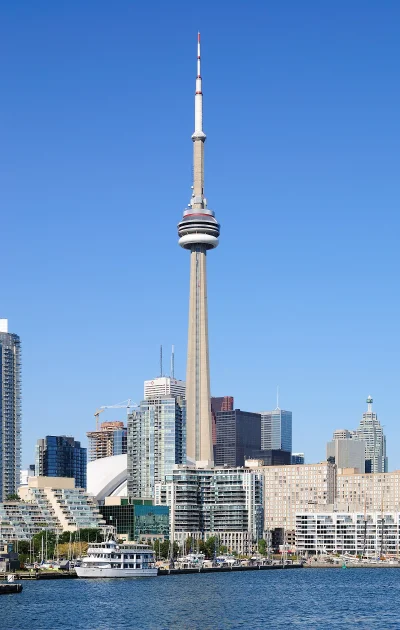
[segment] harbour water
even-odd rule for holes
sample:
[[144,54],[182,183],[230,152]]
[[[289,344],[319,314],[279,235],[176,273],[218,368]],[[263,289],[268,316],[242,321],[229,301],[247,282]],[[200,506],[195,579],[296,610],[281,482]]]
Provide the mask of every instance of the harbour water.
[[98,630],[140,629],[145,630],[220,630],[280,628],[309,629],[372,629],[387,630],[400,628],[398,605],[400,594],[400,571],[396,569],[302,569],[295,571],[282,571],[186,575],[141,579],[25,581],[22,594],[2,595],[0,602],[0,630],[53,630],[57,629]]

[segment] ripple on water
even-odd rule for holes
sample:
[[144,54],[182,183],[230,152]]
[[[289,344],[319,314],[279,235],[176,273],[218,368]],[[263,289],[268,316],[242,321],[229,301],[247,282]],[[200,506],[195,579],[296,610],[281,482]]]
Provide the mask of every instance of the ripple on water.
[[306,630],[364,628],[378,630],[400,629],[397,611],[400,582],[400,571],[395,569],[358,569],[343,571],[337,569],[303,570],[238,573],[184,575],[141,580],[71,580],[25,582],[22,594],[2,595],[0,602],[0,630],[53,630],[57,629],[92,630],[117,630],[125,628],[148,630],[230,630],[245,628],[264,628]]

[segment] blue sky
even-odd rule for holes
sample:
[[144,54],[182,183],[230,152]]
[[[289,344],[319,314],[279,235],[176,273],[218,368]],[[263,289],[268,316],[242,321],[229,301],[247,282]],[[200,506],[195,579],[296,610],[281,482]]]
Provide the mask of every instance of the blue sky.
[[[400,5],[395,1],[362,1],[202,2],[199,6],[181,1],[142,3],[125,0],[70,3],[20,1],[2,4],[0,27],[1,82],[0,119],[1,294],[0,317],[9,317],[11,331],[20,334],[23,345],[23,464],[33,461],[35,440],[47,434],[67,433],[86,442],[85,432],[93,427],[96,407],[142,396],[143,380],[158,375],[159,344],[176,347],[176,375],[184,378],[188,303],[189,255],[178,247],[176,225],[191,194],[193,107],[197,29],[201,29],[206,143],[206,196],[221,223],[220,247],[208,258],[211,373],[213,395],[235,395],[236,406],[248,411],[274,408],[276,387],[279,383],[281,406],[293,411],[294,450],[304,451],[308,462],[324,459],[326,443],[335,428],[357,426],[369,393],[387,434],[390,469],[400,468],[399,441],[399,201],[400,95],[398,66]],[[124,418],[124,412],[107,412],[102,418]]]

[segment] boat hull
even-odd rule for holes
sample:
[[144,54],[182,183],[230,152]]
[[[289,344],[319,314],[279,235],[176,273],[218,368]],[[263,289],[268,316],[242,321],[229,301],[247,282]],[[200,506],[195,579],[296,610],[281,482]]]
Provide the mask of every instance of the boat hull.
[[89,567],[76,567],[75,570],[79,578],[133,578],[156,577],[158,573],[158,569],[156,568],[132,569],[126,568],[111,568]]

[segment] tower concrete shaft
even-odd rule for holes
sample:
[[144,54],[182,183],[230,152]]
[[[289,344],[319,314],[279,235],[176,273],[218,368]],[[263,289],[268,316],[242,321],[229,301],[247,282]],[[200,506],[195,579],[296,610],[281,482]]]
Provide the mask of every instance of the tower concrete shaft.
[[206,465],[212,465],[213,461],[211,405],[210,398],[210,382],[209,359],[206,264],[206,250],[205,245],[194,245],[191,251],[190,262],[190,288],[189,313],[186,398],[187,402],[187,457],[189,462],[202,462]]
[[193,143],[194,175],[191,199],[178,226],[179,245],[191,251],[188,345],[186,389],[187,427],[187,463],[199,466],[213,466],[212,423],[210,397],[210,381],[209,358],[206,263],[206,251],[217,247],[220,228],[213,211],[207,207],[207,201],[204,196],[204,144],[206,137],[202,127],[202,80],[200,72],[200,33],[198,37],[197,70],[195,101],[195,130],[192,136]]

